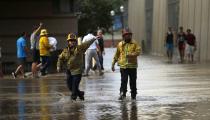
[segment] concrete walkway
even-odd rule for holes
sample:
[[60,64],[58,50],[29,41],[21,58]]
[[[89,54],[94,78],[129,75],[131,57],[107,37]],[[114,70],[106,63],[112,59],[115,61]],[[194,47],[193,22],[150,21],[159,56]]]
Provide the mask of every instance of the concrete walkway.
[[88,77],[83,78],[80,88],[85,91],[85,101],[81,101],[73,102],[69,100],[70,93],[67,88],[65,82],[65,74],[62,73],[58,74],[51,74],[46,77],[35,79],[13,79],[9,76],[4,79],[0,80],[0,120],[13,120],[17,119],[24,120],[37,120],[41,119],[46,120],[185,120],[209,120],[210,116],[210,64],[168,64],[165,59],[161,57],[145,56],[140,56],[139,59],[138,78],[137,82],[138,94],[136,102],[132,102],[130,99],[130,91],[128,86],[127,100],[122,102],[118,100],[120,84],[120,75],[118,67],[115,73],[110,70],[111,62],[115,49],[106,49],[106,54],[104,58],[104,62],[105,72],[104,76],[98,76],[94,72]]

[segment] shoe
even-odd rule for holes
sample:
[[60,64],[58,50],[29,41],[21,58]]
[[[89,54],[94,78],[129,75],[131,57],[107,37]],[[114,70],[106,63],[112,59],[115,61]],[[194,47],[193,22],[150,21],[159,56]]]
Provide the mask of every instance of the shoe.
[[132,100],[136,100],[136,93],[131,93],[131,98]]
[[134,101],[136,100],[136,97],[131,97],[131,100]]
[[84,101],[84,91],[80,91],[79,95],[79,99],[83,101]]
[[42,71],[41,76],[45,76],[46,74],[47,73],[43,72]]
[[100,72],[99,74],[101,77],[104,73],[105,72]]
[[126,98],[127,97],[122,95],[117,99],[120,100],[125,100]]
[[76,101],[77,97],[73,96],[71,96],[71,100],[74,101]]
[[23,78],[27,78],[27,76],[25,75],[23,75]]
[[12,72],[12,75],[14,79],[17,77],[15,73],[16,72]]
[[120,98],[119,96],[118,100],[122,100],[126,99],[126,93],[120,92]]
[[90,76],[88,74],[84,74],[81,76],[85,77]]

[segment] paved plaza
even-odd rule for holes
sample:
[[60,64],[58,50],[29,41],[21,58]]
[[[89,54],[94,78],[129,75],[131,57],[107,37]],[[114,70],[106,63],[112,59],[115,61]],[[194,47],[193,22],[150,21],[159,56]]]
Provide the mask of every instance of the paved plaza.
[[110,68],[112,59],[115,49],[106,49],[106,54],[104,57],[104,64],[105,70],[103,76],[98,76],[96,72],[91,72],[91,75],[87,77],[83,77],[81,82],[80,89],[85,91],[85,101],[80,101],[72,102],[70,99],[70,93],[66,87],[65,74],[63,73],[50,74],[44,77],[37,79],[25,78],[27,79],[14,79],[10,76],[6,76],[5,79],[0,80],[0,119],[3,120],[81,120],[209,120],[210,116],[210,64],[201,64],[197,63],[193,64],[179,64],[175,62],[169,65],[163,57],[156,57],[143,55],[139,57],[139,62],[137,86],[138,90],[137,99],[135,102],[131,100],[129,86],[128,89],[126,101],[118,101],[120,84],[120,77],[119,68],[113,73]]

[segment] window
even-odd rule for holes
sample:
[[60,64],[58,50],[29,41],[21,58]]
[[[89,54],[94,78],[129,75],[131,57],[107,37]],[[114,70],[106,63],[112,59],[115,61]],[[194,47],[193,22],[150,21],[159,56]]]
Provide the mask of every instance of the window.
[[73,13],[74,11],[74,0],[53,0],[53,12],[56,13]]

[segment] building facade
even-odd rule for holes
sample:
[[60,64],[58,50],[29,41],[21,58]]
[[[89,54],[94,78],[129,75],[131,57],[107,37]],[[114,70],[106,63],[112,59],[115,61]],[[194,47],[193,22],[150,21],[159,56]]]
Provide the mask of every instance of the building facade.
[[30,41],[29,39],[32,32],[34,28],[34,26],[38,26],[41,21],[44,25],[42,26],[47,29],[50,35],[54,37],[58,40],[58,49],[65,47],[66,41],[66,37],[69,32],[73,32],[77,33],[77,18],[74,13],[75,13],[75,4],[76,4],[74,0],[1,0],[0,3],[0,28],[1,26],[0,33],[1,44],[3,56],[3,61],[8,62],[14,62],[16,59],[16,41],[22,32],[27,32],[28,35],[27,40],[28,46],[30,49]]
[[145,47],[147,51],[154,55],[162,56],[166,54],[164,44],[165,33],[167,32],[167,29],[170,25],[176,32],[179,26],[183,26],[185,31],[189,28],[195,34],[197,42],[196,60],[201,62],[210,61],[210,31],[210,0],[129,0],[128,4],[130,5],[128,9],[131,14],[128,18],[129,27],[133,30],[134,38],[138,40],[142,43],[142,40],[144,40]]

